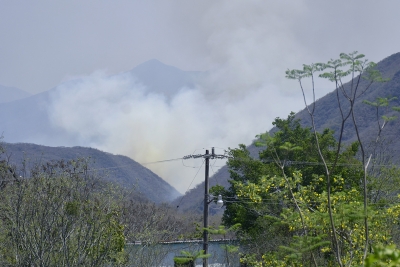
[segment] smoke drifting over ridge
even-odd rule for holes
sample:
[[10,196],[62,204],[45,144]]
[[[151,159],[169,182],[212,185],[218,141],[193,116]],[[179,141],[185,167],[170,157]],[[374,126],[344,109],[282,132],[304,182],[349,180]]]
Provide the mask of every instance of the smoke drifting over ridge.
[[[128,155],[140,163],[183,157],[197,149],[215,146],[220,148],[237,147],[239,143],[249,144],[256,135],[269,129],[274,118],[278,116],[285,117],[291,110],[298,111],[302,105],[298,98],[297,91],[281,89],[286,85],[283,78],[285,66],[292,64],[294,57],[284,57],[276,51],[293,51],[292,34],[287,28],[289,23],[276,23],[277,18],[269,8],[260,2],[254,6],[236,3],[233,12],[227,3],[214,6],[204,16],[204,29],[208,34],[208,43],[210,67],[206,77],[193,88],[182,88],[169,99],[162,95],[150,91],[127,73],[110,76],[100,72],[61,84],[52,97],[53,102],[49,110],[54,124],[78,137],[80,143],[114,153]],[[184,167],[181,162],[146,165],[183,193],[187,190],[198,169]],[[285,10],[283,5],[277,5],[281,12],[295,15],[295,12]],[[201,173],[191,185],[197,184],[204,179]],[[217,20],[221,10],[225,11],[225,20]],[[201,160],[184,164],[200,166]],[[219,168],[215,167],[211,171],[215,171]],[[196,152],[204,153],[203,149]]]
[[[235,147],[240,143],[249,143],[256,134],[266,130],[270,121],[283,111],[268,105],[269,99],[276,101],[283,98],[275,87],[275,93],[262,87],[250,90],[238,97],[223,91],[214,91],[212,95],[207,94],[209,88],[204,88],[199,85],[195,88],[181,88],[170,100],[161,94],[151,92],[128,73],[110,76],[100,72],[96,72],[89,76],[61,84],[51,95],[51,104],[48,110],[53,124],[61,128],[77,138],[80,145],[95,147],[105,151],[129,156],[140,163],[183,157],[196,149],[213,146],[221,148]],[[170,163],[146,165],[183,193],[187,189],[197,170],[184,167],[179,163]],[[283,100],[286,107],[293,106],[287,100]],[[199,183],[203,179],[201,174],[194,184]],[[201,160],[195,164],[200,166]],[[196,153],[204,153],[203,150]]]

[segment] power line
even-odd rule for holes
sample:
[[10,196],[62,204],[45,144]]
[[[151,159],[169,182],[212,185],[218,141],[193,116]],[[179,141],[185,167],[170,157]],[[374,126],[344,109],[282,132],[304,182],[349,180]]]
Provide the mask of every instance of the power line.
[[[199,172],[201,168],[198,168],[198,170],[192,180],[186,191],[184,195],[182,195],[181,199],[177,206],[178,209],[180,205],[182,203],[183,199],[186,195],[186,194],[189,190],[189,188],[190,188],[192,184]],[[204,160],[203,159],[202,165],[200,167],[204,164]]]
[[[133,165],[131,164],[126,164],[125,165],[121,165],[110,167],[98,168],[92,169],[87,170],[89,171],[96,171],[101,170],[116,169],[128,167]],[[138,163],[138,164],[143,165],[147,165],[161,163],[170,162],[180,160],[182,160],[182,158],[176,158],[174,159],[160,160],[158,161],[142,163]]]
[[[138,164],[143,165],[147,165],[163,163],[176,161],[181,160],[187,160],[192,158],[194,159],[204,157],[204,154],[193,154],[179,158],[169,159],[150,162],[140,163]],[[325,165],[321,162],[299,161],[295,161],[285,160],[284,165],[288,167],[294,165],[324,166]],[[221,155],[215,155],[210,159],[232,159],[241,161],[259,160],[257,159],[251,159],[235,158],[231,156]],[[112,169],[124,168],[133,165],[131,164],[121,165],[117,166],[101,168],[91,169],[87,171],[105,170]],[[362,167],[362,165],[360,164],[340,163],[336,163],[336,166],[347,167]],[[374,165],[374,167],[393,167],[393,165],[379,164]],[[260,160],[261,162],[266,163],[274,163],[274,160]],[[217,165],[213,164],[213,167],[223,167],[227,165]],[[195,168],[200,168],[193,166],[189,166],[182,164],[186,167]],[[325,163],[329,166],[331,166],[335,163]]]
[[[188,159],[195,159],[203,157],[203,159],[205,155],[201,154],[192,154],[179,158],[168,159],[149,162],[139,163],[141,165],[147,165],[164,163],[176,161],[181,160],[183,165],[183,166],[187,167],[196,168],[202,167],[193,167],[185,165],[183,162]],[[210,159],[232,159],[240,161],[244,161],[259,160],[265,163],[273,163],[275,160],[262,160],[255,158],[235,158],[231,156],[226,155],[226,150],[224,149],[225,153],[222,155],[210,154]],[[321,162],[299,161],[286,160],[281,162],[283,162],[285,166],[301,165],[316,166],[320,166],[325,165]],[[96,171],[116,169],[120,169],[132,166],[132,164],[124,164],[126,165],[121,165],[109,167],[88,169],[87,171],[91,172]],[[336,163],[336,166],[349,167],[362,167],[362,165],[360,164],[340,163]],[[372,167],[392,167],[397,165],[376,164]],[[221,167],[225,166],[227,165],[217,166],[214,163],[212,167]],[[335,165],[332,163],[325,163],[329,166]],[[5,180],[0,180],[1,181],[12,181],[12,179],[7,179]],[[200,149],[196,149],[194,152],[198,151]],[[216,172],[213,170],[214,174]]]
[[144,163],[140,163],[141,165],[145,165],[154,164],[168,162],[180,160],[184,159],[182,158],[177,158],[173,159],[170,159],[157,161]]
[[[214,167],[215,167],[216,160],[213,162],[215,163],[210,165],[210,166],[214,176],[216,173],[213,168]],[[217,184],[218,186],[219,184],[219,182],[217,176],[215,176],[215,177]]]

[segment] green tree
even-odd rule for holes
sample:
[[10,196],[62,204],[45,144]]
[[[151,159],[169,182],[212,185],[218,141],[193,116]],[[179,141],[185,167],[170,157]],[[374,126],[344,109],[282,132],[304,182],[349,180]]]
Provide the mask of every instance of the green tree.
[[[230,151],[232,158],[227,162],[231,172],[231,188],[223,193],[227,198],[236,196],[235,201],[227,203],[223,221],[228,226],[239,222],[242,226],[242,237],[250,239],[247,245],[250,251],[260,255],[267,251],[276,251],[279,246],[289,246],[293,239],[294,233],[290,227],[294,227],[281,218],[285,209],[295,206],[296,214],[300,216],[302,223],[302,235],[307,234],[309,231],[305,216],[304,205],[303,196],[299,195],[299,188],[313,187],[313,192],[322,195],[326,187],[326,181],[323,165],[319,163],[319,156],[315,136],[310,128],[301,127],[300,121],[295,119],[293,113],[285,120],[278,118],[273,123],[276,127],[276,131],[272,136],[267,133],[258,136],[257,146],[267,146],[260,154],[260,159],[254,159],[244,146]],[[333,185],[343,188],[351,188],[356,186],[361,177],[360,170],[350,165],[360,163],[355,158],[357,151],[357,142],[347,147],[342,149],[337,161],[342,164],[336,168],[334,175],[345,179],[333,181]],[[335,151],[337,143],[332,131],[326,130],[317,135],[323,153],[332,163],[336,157]],[[300,170],[302,171],[301,178],[291,175]],[[310,200],[316,205],[316,198]]]
[[[231,176],[231,188],[223,193],[225,197],[234,199],[237,194],[237,190],[235,186],[237,182],[258,183],[264,175],[272,176],[276,175],[289,174],[301,169],[304,178],[303,185],[308,185],[313,180],[315,175],[324,175],[323,165],[319,163],[319,156],[315,137],[310,128],[305,128],[300,125],[300,121],[295,118],[292,112],[286,120],[278,118],[272,123],[276,127],[276,131],[272,136],[268,133],[259,135],[255,145],[262,146],[266,146],[265,150],[261,151],[259,155],[259,159],[252,158],[249,152],[243,144],[239,148],[230,150],[230,154],[231,158],[228,162]],[[254,203],[246,203],[246,201],[235,201],[227,203],[223,221],[227,225],[233,225],[237,223],[241,224],[243,229],[247,230],[253,227],[260,215],[260,211],[256,212],[251,208]],[[337,143],[333,135],[332,131],[327,130],[317,135],[320,141],[320,148],[329,160],[333,161],[335,158],[335,151]],[[346,186],[351,187],[357,184],[360,178],[359,171],[347,165],[342,165],[335,169],[335,175],[340,175],[346,178]],[[353,164],[359,163],[354,157],[358,151],[357,142],[345,148],[340,154],[338,160],[340,163]],[[272,204],[263,206],[266,210],[261,213],[278,214],[282,211],[282,206],[277,199],[271,199]],[[325,187],[326,181],[317,189],[320,193]]]
[[[373,153],[368,153],[366,145],[366,141],[362,138],[358,124],[359,116],[357,116],[355,105],[360,97],[368,91],[373,83],[387,81],[376,68],[376,64],[367,60],[364,55],[357,52],[350,53],[341,53],[339,59],[333,59],[325,63],[319,63],[307,65],[303,65],[303,69],[297,70],[286,70],[286,78],[297,80],[303,95],[304,103],[311,120],[311,125],[316,138],[317,136],[317,127],[315,121],[315,114],[316,110],[315,101],[316,97],[315,90],[315,80],[319,72],[323,72],[317,77],[327,79],[335,84],[335,91],[337,102],[337,108],[341,117],[341,124],[339,128],[339,134],[337,150],[337,155],[339,155],[344,132],[348,123],[352,124],[360,150],[360,155],[362,166],[363,180],[362,178],[363,196],[364,220],[364,253],[363,258],[365,259],[370,245],[369,238],[368,209],[368,169]],[[331,182],[332,178],[331,174],[336,166],[336,160],[331,168],[326,163],[326,159],[319,149],[320,160],[324,165],[327,182],[328,208],[334,248],[333,248],[337,262],[341,266],[343,266],[339,245],[334,222],[331,199]],[[303,85],[303,81],[308,78],[311,78],[313,104],[309,105],[306,100],[306,94]],[[382,131],[385,126],[387,121],[393,119],[393,117],[381,116],[384,122],[380,124],[378,115],[377,119],[379,127],[376,142],[381,138]],[[384,101],[380,101],[378,97],[378,101],[374,103],[371,102],[367,103],[377,107],[377,111],[381,107],[387,107],[389,101],[386,97]],[[351,81],[346,85],[342,82],[346,77],[350,77]],[[398,110],[398,107],[394,107],[393,110]],[[320,143],[317,139],[317,147]]]
[[124,250],[125,243],[124,228],[120,220],[120,210],[114,188],[102,183],[95,177],[87,171],[87,163],[84,159],[78,161],[49,163],[39,166],[30,172],[32,176],[28,179],[20,179],[9,182],[2,190],[0,197],[0,212],[2,216],[0,222],[0,239],[2,243],[0,247],[0,258],[3,264],[9,266],[104,266],[109,263],[122,264],[126,261]]

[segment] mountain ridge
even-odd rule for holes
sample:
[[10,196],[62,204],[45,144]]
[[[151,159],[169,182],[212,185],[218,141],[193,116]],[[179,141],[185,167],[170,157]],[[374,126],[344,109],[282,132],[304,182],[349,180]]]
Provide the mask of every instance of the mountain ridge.
[[89,160],[89,166],[91,171],[95,171],[101,173],[101,177],[105,177],[106,181],[115,183],[129,190],[134,190],[150,201],[156,203],[169,202],[173,199],[181,195],[177,190],[157,175],[140,164],[126,156],[113,154],[108,152],[104,152],[94,148],[77,146],[73,147],[55,147],[24,143],[4,143],[2,144],[6,151],[5,155],[9,163],[16,166],[20,173],[22,170],[22,165],[23,161],[28,170],[36,165],[61,160],[75,160],[79,158],[84,158]]
[[2,85],[0,85],[0,104],[14,101],[25,98],[31,96],[31,94],[25,91],[15,87],[10,87]]

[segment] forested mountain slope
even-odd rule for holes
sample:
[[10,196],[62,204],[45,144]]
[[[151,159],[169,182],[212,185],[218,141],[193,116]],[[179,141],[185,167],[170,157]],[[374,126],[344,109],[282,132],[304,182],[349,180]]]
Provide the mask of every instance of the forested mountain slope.
[[[376,116],[376,110],[372,107],[362,102],[366,100],[374,103],[378,97],[396,98],[391,103],[395,106],[400,106],[400,53],[396,53],[378,63],[376,67],[381,72],[383,77],[389,79],[387,82],[375,83],[361,96],[355,102],[354,107],[356,111],[356,122],[359,127],[361,137],[368,140],[373,140],[376,136],[378,130]],[[341,121],[341,117],[337,105],[337,99],[335,90],[316,101],[315,121],[318,130],[322,130],[326,128],[333,129],[337,135]],[[396,160],[400,159],[400,155],[397,153],[400,146],[400,140],[395,137],[400,135],[400,127],[397,119],[389,122],[389,125],[384,129],[383,136],[392,142],[392,147],[396,149],[393,155],[397,155]],[[349,121],[344,132],[344,140],[356,140],[355,132],[350,129],[355,126]],[[295,115],[301,120],[303,125],[311,125],[310,117],[305,109]],[[385,111],[383,108],[378,116],[384,115],[389,117],[398,115],[398,113],[392,110]],[[362,78],[360,86],[364,86],[369,82]],[[344,102],[343,109],[347,110],[349,105],[348,103]],[[344,86],[349,87],[351,81]]]
[[[51,161],[65,160],[66,161],[81,158],[85,158],[89,160],[89,170],[99,173],[109,181],[116,183],[130,190],[134,190],[143,197],[154,203],[168,202],[180,195],[178,191],[154,173],[128,157],[119,155],[115,155],[91,148],[79,147],[52,147],[23,143],[9,144],[11,143],[2,143],[6,150],[5,157],[12,164],[18,166],[19,172],[22,176],[22,162],[26,162],[26,169],[28,170],[37,164],[42,164]],[[29,177],[29,173],[26,175]]]

